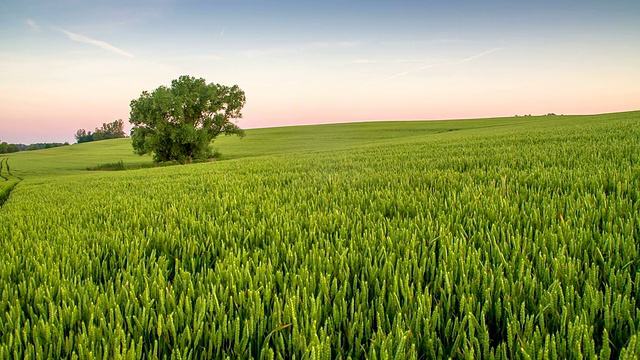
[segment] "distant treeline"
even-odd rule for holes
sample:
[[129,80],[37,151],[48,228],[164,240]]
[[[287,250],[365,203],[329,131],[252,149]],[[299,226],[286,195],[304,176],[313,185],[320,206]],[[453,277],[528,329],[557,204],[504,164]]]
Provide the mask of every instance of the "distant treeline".
[[56,147],[70,145],[68,144],[70,143],[67,142],[63,143],[35,143],[28,145],[25,149],[26,151],[43,149],[52,148]]
[[3,143],[0,143],[0,154],[17,152],[21,151],[20,145],[27,146],[23,144],[9,144],[5,142],[1,142]]
[[[123,120],[119,119],[109,123],[103,123],[101,128],[95,128],[94,132],[88,132],[84,129],[79,129],[76,133],[75,137],[78,143],[80,143],[108,139],[121,138],[126,137],[123,128]],[[56,147],[70,144],[68,142],[62,143],[34,143],[29,145],[23,144],[12,144],[5,142],[0,142],[0,154],[11,153],[22,151],[26,151],[43,149]]]
[[70,145],[68,142],[62,143],[34,143],[29,145],[23,144],[10,144],[6,142],[2,142],[0,145],[0,154],[11,153],[22,151],[27,151],[43,149],[57,147],[66,145]]
[[102,128],[95,128],[93,134],[90,130],[88,133],[85,129],[80,129],[76,132],[75,136],[77,143],[81,143],[101,140],[119,138],[124,138],[125,134],[123,128],[123,121],[119,119],[113,122],[109,123],[103,123]]

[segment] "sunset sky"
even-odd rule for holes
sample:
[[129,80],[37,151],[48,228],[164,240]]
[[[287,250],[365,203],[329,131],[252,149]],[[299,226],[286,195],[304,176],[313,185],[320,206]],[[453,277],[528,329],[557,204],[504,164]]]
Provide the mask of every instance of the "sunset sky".
[[129,103],[144,90],[152,90],[185,74],[227,85],[239,84],[248,98],[239,127],[248,128],[285,125],[372,120],[468,118],[553,113],[573,114],[600,113],[640,109],[640,1],[332,1],[240,1],[61,1],[2,1],[0,5],[0,140],[15,143],[76,141],[73,136],[80,127],[89,130],[121,117],[129,127]]

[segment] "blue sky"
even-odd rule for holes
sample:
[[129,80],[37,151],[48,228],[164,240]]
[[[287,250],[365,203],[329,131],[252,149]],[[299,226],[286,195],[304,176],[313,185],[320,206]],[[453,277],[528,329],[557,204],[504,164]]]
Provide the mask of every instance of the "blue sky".
[[238,124],[244,128],[300,124],[372,120],[465,118],[549,113],[582,114],[640,109],[640,1],[544,1],[530,2],[508,1],[130,1],[20,1],[0,4],[0,140],[9,142],[72,141],[77,128],[92,129],[117,118],[128,120],[129,102],[145,90],[151,90],[185,74],[228,85],[238,84],[247,94],[247,103]]

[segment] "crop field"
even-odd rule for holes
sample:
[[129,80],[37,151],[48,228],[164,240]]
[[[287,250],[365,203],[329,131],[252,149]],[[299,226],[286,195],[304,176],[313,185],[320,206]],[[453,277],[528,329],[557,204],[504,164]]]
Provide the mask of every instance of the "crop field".
[[8,161],[8,158],[4,157],[5,158],[0,158],[0,206],[4,203],[15,186],[20,180],[20,179],[15,176],[11,175],[11,166]]
[[215,143],[222,155],[216,162],[121,171],[88,171],[84,169],[104,163],[149,164],[152,159],[133,156],[127,138],[10,155],[11,173],[22,178],[0,210],[0,359],[76,358],[81,359],[426,359],[447,358],[518,359],[639,358],[640,346],[640,111],[605,115],[524,117],[458,121],[361,123],[248,130],[246,138],[218,138]]

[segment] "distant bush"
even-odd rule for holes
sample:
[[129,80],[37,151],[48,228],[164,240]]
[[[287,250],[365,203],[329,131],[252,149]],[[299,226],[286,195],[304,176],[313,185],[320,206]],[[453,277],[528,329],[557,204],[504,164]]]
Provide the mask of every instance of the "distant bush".
[[94,167],[88,167],[87,170],[94,171],[115,171],[124,170],[126,169],[124,164],[122,160],[118,161],[120,162],[100,164]]

